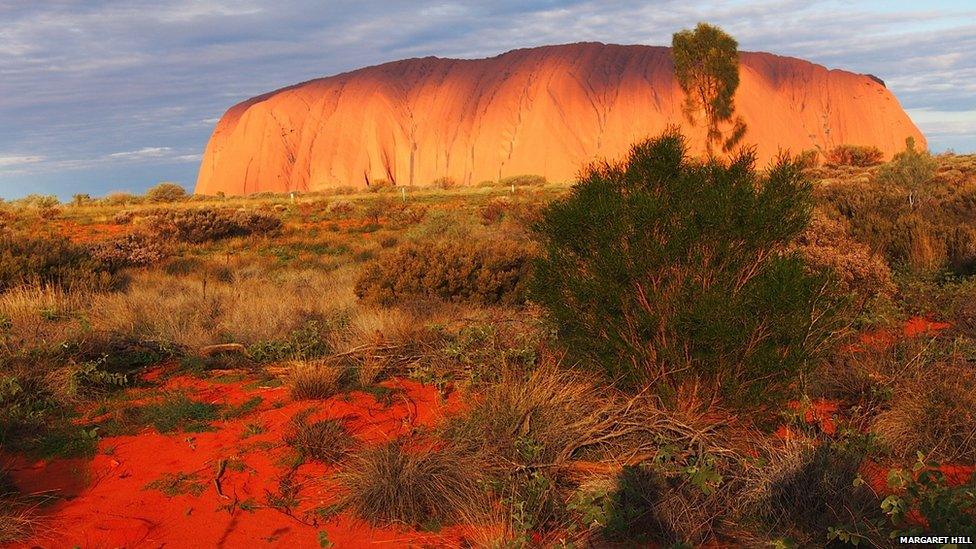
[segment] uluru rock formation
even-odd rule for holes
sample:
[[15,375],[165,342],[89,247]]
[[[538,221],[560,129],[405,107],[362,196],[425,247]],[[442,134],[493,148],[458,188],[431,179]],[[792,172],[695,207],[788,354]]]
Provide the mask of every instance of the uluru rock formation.
[[[365,187],[383,178],[399,185],[426,185],[445,175],[465,185],[521,174],[539,174],[555,181],[571,181],[584,163],[601,158],[614,159],[622,156],[635,141],[657,134],[671,124],[680,124],[695,148],[704,149],[704,126],[691,127],[681,114],[683,95],[674,77],[669,48],[582,43],[516,50],[488,59],[462,60],[430,57],[393,62],[303,83],[247,100],[229,109],[218,123],[204,153],[196,188],[198,194],[311,191],[343,186]],[[742,52],[736,105],[749,127],[744,143],[755,144],[762,162],[774,157],[781,149],[800,150],[850,144],[877,146],[888,156],[903,149],[906,136],[923,145],[926,141],[892,94],[877,77],[833,70],[803,60],[764,53]]]

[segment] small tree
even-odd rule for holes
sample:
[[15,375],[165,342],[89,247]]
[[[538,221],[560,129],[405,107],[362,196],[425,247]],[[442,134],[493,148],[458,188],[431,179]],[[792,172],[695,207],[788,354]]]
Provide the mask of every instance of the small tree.
[[[714,145],[721,144],[724,151],[729,151],[741,141],[746,131],[746,126],[741,117],[735,117],[734,95],[739,83],[739,61],[737,41],[718,27],[700,22],[694,30],[684,30],[673,35],[672,42],[672,52],[676,77],[685,95],[684,114],[693,126],[696,122],[696,116],[700,111],[704,114],[707,130],[706,144],[708,155],[712,157]],[[732,127],[727,137],[723,136],[721,125],[732,120]]]
[[727,164],[713,159],[703,163],[689,160],[686,140],[673,129],[661,137],[636,145],[623,164],[590,167],[567,197],[550,205],[538,226],[543,250],[536,267],[530,295],[549,312],[570,355],[584,364],[602,368],[609,378],[632,388],[653,384],[662,395],[675,395],[682,384],[700,384],[722,393],[731,404],[767,402],[783,396],[830,334],[837,302],[829,298],[827,278],[807,273],[798,257],[783,250],[807,225],[811,212],[811,188],[798,162],[783,158],[764,173],[756,173],[754,152],[746,151]]
[[914,137],[907,137],[906,142],[906,147],[904,151],[896,154],[890,162],[880,167],[878,177],[881,182],[899,186],[909,191],[909,205],[914,209],[916,194],[924,184],[930,180],[935,173],[938,163],[927,150],[917,150]]
[[146,196],[147,201],[154,203],[178,202],[186,199],[187,195],[186,190],[181,186],[175,183],[164,182],[158,184],[147,191]]

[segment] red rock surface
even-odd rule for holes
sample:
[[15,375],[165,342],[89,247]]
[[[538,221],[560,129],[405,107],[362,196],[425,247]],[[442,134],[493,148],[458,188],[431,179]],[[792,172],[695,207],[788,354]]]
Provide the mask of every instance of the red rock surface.
[[[426,185],[444,175],[468,185],[518,174],[539,174],[555,181],[571,181],[582,165],[597,158],[619,158],[635,141],[657,134],[671,124],[681,124],[697,149],[702,150],[704,129],[690,127],[681,114],[682,94],[674,78],[669,48],[582,43],[515,50],[489,59],[461,60],[430,57],[398,61],[303,83],[250,99],[229,109],[217,124],[204,155],[195,192],[200,194],[245,194],[265,191],[318,190],[340,186],[362,187],[380,178],[402,185]],[[902,149],[907,136],[924,145],[925,140],[889,90],[875,78],[825,67],[794,58],[748,52],[741,54],[741,83],[736,96],[737,108],[750,127],[745,142],[757,145],[760,159],[766,162],[781,149],[801,150],[845,144],[875,145],[889,156]]]

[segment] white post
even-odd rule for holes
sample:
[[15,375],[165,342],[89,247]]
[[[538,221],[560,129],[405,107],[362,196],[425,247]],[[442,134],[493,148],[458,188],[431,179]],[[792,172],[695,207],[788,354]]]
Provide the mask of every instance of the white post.
[[402,201],[405,202],[406,200],[406,198],[405,187],[401,187],[401,191]]

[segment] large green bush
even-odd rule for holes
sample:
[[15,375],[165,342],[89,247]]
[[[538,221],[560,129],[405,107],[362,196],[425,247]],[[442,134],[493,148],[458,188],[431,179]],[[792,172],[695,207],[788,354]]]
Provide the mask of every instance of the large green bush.
[[826,296],[826,279],[806,273],[799,258],[781,251],[808,225],[811,207],[811,189],[798,163],[785,158],[761,174],[754,169],[755,155],[747,151],[726,164],[717,160],[705,163],[689,160],[686,140],[674,130],[634,147],[624,164],[593,166],[581,178],[568,197],[550,205],[538,227],[544,249],[531,287],[534,299],[548,310],[563,342],[577,360],[603,369],[608,377],[629,386],[655,385],[663,395],[672,395],[684,383],[701,382],[719,391],[734,403],[767,402],[781,395],[807,365],[814,351],[826,340],[836,302]]

